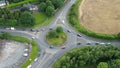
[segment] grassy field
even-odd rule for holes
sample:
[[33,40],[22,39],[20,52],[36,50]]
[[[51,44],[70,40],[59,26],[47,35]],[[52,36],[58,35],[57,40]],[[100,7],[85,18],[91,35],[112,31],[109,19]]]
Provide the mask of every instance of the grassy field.
[[[118,34],[120,31],[120,22],[119,24],[120,20],[120,0],[108,0],[106,1],[102,0],[104,1],[100,0],[99,1],[97,0],[92,1],[94,0],[83,0],[83,2],[79,7],[79,19],[82,25],[86,28],[98,33],[111,34]],[[88,9],[89,8],[91,9]]]
[[43,13],[34,13],[33,16],[35,17],[36,21],[36,22],[35,26],[32,27],[39,27],[48,25],[53,19],[53,17],[49,17],[49,18]]
[[46,36],[46,40],[48,44],[56,46],[60,46],[66,42],[67,38],[67,37],[66,33],[62,32],[64,33],[57,33],[58,35],[58,37],[53,38],[55,37],[50,38],[49,35],[49,31]]

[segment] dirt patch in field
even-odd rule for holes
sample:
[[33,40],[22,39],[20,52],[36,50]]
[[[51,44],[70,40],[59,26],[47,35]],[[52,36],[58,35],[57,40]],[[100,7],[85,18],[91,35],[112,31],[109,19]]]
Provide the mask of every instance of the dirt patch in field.
[[120,32],[120,0],[83,0],[83,1],[80,7],[79,8],[79,12],[80,16],[79,14],[79,19],[82,24],[82,25],[91,30],[98,33],[112,34],[116,34]]

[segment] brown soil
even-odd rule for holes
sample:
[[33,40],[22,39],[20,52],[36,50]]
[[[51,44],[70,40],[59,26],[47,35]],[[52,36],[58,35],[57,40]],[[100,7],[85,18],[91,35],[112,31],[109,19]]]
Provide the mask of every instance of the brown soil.
[[79,15],[80,13],[79,17],[81,24],[87,28],[95,32],[109,34],[116,34],[120,32],[120,0],[83,0],[83,1],[80,7],[79,8]]

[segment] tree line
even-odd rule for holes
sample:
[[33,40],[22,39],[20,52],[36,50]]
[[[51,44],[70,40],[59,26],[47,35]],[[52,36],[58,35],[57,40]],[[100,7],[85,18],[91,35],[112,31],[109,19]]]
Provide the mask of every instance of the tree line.
[[33,26],[35,23],[35,19],[30,12],[26,11],[12,11],[12,12],[7,8],[0,8],[0,25],[3,26],[28,26],[26,27],[31,26]]
[[105,45],[102,45],[98,46],[88,46],[74,49],[67,53],[59,59],[59,61],[55,63],[55,67],[58,68],[84,68],[84,66],[89,66],[93,65],[94,68],[120,68],[120,48],[119,46]]
[[39,11],[46,13],[46,15],[50,16],[54,15],[55,11],[59,8],[64,4],[65,0],[39,0],[40,4],[39,7]]

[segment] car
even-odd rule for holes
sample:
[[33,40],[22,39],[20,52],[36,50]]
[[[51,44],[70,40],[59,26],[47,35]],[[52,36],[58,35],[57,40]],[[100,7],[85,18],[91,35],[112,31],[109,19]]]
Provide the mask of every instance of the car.
[[39,32],[38,28],[36,31],[37,32]]
[[62,21],[63,25],[65,22],[63,19]]
[[87,42],[87,45],[91,45],[91,42]]
[[99,42],[94,43],[97,45],[99,45]]
[[78,37],[83,37],[79,34],[77,34]]
[[49,30],[54,30],[51,28],[49,28]]
[[34,61],[37,61],[39,59],[37,58],[36,57]]
[[110,45],[112,43],[107,43],[107,45]]
[[15,28],[13,27],[11,27],[10,30],[15,30]]
[[24,31],[25,31],[25,28],[21,29]]
[[32,65],[30,64],[31,65],[27,66],[27,68],[31,68]]
[[24,49],[25,52],[29,50],[30,49],[25,48],[27,49]]
[[32,32],[34,32],[34,30],[32,29],[29,30]]
[[26,57],[29,55],[26,53],[24,53],[23,56]]
[[46,29],[42,28],[41,31],[44,31]]
[[77,45],[81,45],[80,41],[78,44],[77,42]]
[[55,47],[51,46],[49,48],[53,49]]
[[65,49],[66,48],[65,44],[64,46],[61,46],[61,49]]
[[10,28],[5,28],[8,30],[10,30]]
[[105,45],[105,43],[100,43],[100,45]]
[[32,39],[35,39],[35,37],[32,37]]
[[67,32],[71,33],[70,29],[69,31],[68,29]]

